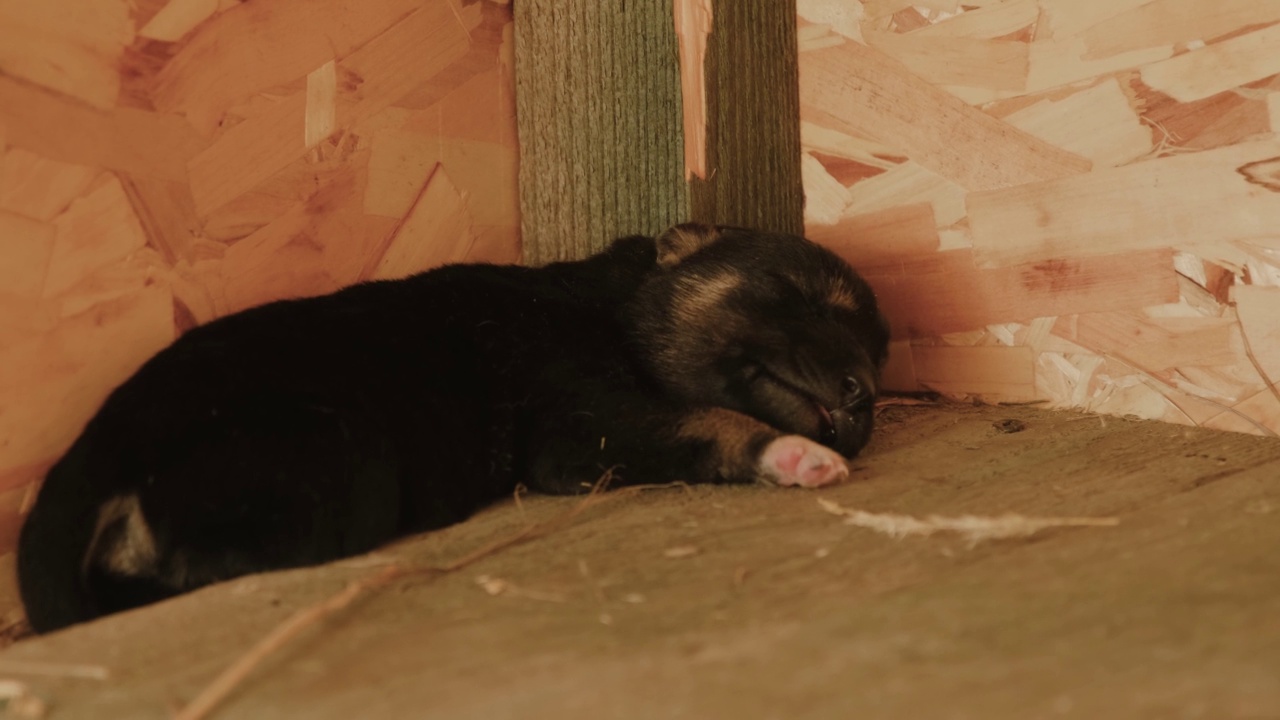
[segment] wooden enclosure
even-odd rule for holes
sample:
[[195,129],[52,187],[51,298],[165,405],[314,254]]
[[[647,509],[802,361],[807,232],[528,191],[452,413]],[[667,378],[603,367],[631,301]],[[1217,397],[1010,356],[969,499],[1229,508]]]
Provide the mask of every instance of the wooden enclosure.
[[[753,198],[711,178],[745,178],[750,155],[711,131],[701,154],[680,154],[699,125],[677,122],[681,78],[685,111],[701,108],[713,129],[789,141],[791,115],[750,123],[756,106],[799,108],[799,156],[777,166],[766,222],[786,227],[800,197],[785,178],[803,177],[806,234],[846,255],[870,278],[892,322],[896,341],[886,386],[991,401],[1027,402],[1261,434],[1280,428],[1280,98],[1280,1],[1261,0],[798,0],[799,82],[775,68],[768,93],[733,85],[746,55],[727,33],[749,32],[755,17],[735,4],[673,0],[672,29],[652,51],[665,68],[661,173],[668,213],[739,222]],[[212,318],[275,299],[322,293],[365,279],[396,277],[451,261],[515,262],[521,259],[514,35],[511,4],[495,0],[0,0],[0,556],[12,550],[23,509],[40,479],[111,389],[180,332]],[[595,225],[634,233],[638,216],[588,203]],[[564,200],[580,201],[618,177],[605,166]],[[569,238],[570,255],[597,246],[597,239]],[[610,79],[604,72],[572,87],[581,94]],[[555,76],[534,79],[556,91]]]

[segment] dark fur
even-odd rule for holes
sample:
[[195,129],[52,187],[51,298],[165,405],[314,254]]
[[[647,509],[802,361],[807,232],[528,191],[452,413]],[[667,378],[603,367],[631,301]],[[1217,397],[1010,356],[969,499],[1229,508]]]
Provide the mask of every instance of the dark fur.
[[761,479],[761,449],[784,433],[804,435],[852,457],[866,444],[872,425],[870,402],[886,352],[887,332],[869,288],[836,256],[798,237],[681,225],[658,238],[626,237],[595,258],[540,267],[453,265],[402,280],[362,284],[328,296],[269,304],[199,326],[154,357],[112,395],[48,476],[21,535],[18,560],[21,590],[32,626],[41,633],[249,572],[317,563],[368,550],[396,537],[454,523],[511,492],[518,482],[548,493],[578,493],[612,467],[616,482],[749,482]]

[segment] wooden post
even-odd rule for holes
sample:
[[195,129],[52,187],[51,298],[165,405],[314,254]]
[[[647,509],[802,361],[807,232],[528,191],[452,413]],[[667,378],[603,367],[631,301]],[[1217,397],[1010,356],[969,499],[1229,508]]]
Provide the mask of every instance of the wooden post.
[[688,220],[739,225],[796,233],[802,229],[795,0],[752,2],[716,0],[706,59],[708,179],[685,182],[679,67],[672,0],[520,0],[514,3],[518,127],[521,153],[520,194],[525,263],[533,265],[591,254],[621,234],[655,234],[671,224]]
[[802,187],[796,33],[796,9],[793,1],[769,0],[764,1],[720,0],[714,2],[714,24],[707,51],[708,121],[708,167],[712,170],[707,181],[692,180],[692,218],[699,221],[751,227],[794,234],[802,234],[804,195]]

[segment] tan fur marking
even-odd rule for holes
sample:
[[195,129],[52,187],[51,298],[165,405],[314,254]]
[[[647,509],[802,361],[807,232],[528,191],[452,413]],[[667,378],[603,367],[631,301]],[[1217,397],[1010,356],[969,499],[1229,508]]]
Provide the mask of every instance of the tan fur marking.
[[741,275],[734,273],[723,273],[706,280],[694,277],[686,278],[680,284],[674,308],[674,312],[695,322],[703,321],[725,297],[742,286],[744,281]]
[[842,282],[838,282],[829,289],[827,300],[831,305],[851,311],[856,311],[859,307],[855,296],[852,290]]
[[698,223],[684,223],[670,228],[657,238],[658,264],[664,268],[672,267],[698,250],[710,244],[720,237],[720,232],[716,227]]
[[[142,512],[136,494],[110,499],[99,509],[97,525],[86,561],[94,562],[104,569],[123,575],[135,576],[155,574],[158,555],[154,538]],[[102,536],[118,524],[123,524],[120,528],[109,533],[111,537],[107,539]],[[106,544],[98,547],[105,540]]]
[[709,441],[714,444],[717,458],[717,470],[726,478],[746,478],[757,474],[757,458],[753,456],[751,449],[753,441],[762,437],[770,439],[782,435],[779,431],[753,418],[738,412],[722,408],[707,408],[693,411],[681,421],[677,434],[680,438]]

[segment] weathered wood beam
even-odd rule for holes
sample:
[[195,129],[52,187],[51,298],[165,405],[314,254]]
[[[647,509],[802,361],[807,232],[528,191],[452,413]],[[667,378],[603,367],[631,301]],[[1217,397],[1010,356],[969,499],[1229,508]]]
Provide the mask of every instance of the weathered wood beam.
[[515,4],[517,110],[521,157],[520,184],[524,260],[531,265],[586,255],[603,248],[613,237],[632,233],[653,234],[674,223],[690,220],[743,225],[788,232],[801,232],[803,197],[800,175],[794,0],[772,0],[766,3],[713,2],[713,22],[706,58],[708,178],[685,180],[679,63],[672,0],[634,0],[606,4],[596,0],[521,0]]

